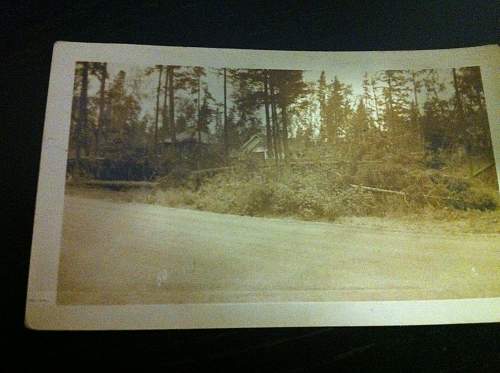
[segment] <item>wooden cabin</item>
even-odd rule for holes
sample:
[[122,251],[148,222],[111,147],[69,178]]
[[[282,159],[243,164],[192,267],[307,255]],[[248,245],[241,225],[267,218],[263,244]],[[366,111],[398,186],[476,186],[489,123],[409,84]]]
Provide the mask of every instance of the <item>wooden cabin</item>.
[[[199,147],[203,149],[207,149],[211,144],[210,140],[209,135],[206,131],[201,131],[199,132],[195,129],[189,129],[176,135],[175,144],[175,149],[177,154],[182,158],[190,158]],[[163,142],[163,151],[167,151],[174,146],[174,142],[172,138],[168,136]]]

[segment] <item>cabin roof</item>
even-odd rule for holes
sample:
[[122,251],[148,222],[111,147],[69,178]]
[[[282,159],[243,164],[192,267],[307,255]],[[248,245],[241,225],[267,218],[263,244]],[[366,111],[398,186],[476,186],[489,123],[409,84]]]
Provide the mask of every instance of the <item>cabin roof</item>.
[[241,147],[241,152],[243,153],[260,152],[265,152],[266,150],[266,144],[265,144],[263,136],[260,134],[253,134]]
[[[201,131],[200,135],[195,129],[190,129],[177,134],[176,135],[176,143],[186,143],[190,142],[195,143],[208,144],[210,143],[209,134],[205,131]],[[164,141],[165,144],[172,144],[173,142],[171,137],[167,137]],[[199,140],[201,136],[201,142]]]

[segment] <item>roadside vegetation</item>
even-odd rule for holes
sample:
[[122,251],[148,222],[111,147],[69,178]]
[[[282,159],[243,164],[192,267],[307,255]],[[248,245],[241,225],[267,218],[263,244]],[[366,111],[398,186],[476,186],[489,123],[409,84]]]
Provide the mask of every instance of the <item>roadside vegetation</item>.
[[275,166],[259,167],[249,164],[225,170],[213,175],[202,177],[189,176],[164,178],[151,188],[116,187],[112,190],[108,188],[69,185],[68,192],[96,198],[104,198],[119,201],[154,204],[171,207],[190,208],[221,213],[267,217],[284,217],[307,220],[344,222],[356,225],[393,226],[395,221],[401,227],[449,230],[468,232],[500,233],[500,198],[491,186],[496,180],[494,169],[479,179],[465,178],[459,171],[452,174],[427,169],[417,164],[409,171],[407,167],[384,164],[377,166],[359,167],[355,175],[343,175],[339,167],[334,173],[330,167],[321,165],[288,165],[276,170]]
[[68,155],[68,192],[127,201],[190,208],[221,213],[325,221],[371,222],[392,218],[410,225],[412,219],[424,222],[470,222],[462,230],[498,232],[499,197],[496,172],[480,69],[476,67],[366,72],[358,77],[359,81],[343,81],[333,71],[312,73],[298,70],[239,69],[192,66],[142,66],[130,71],[106,63],[78,62],[76,66],[71,131]]

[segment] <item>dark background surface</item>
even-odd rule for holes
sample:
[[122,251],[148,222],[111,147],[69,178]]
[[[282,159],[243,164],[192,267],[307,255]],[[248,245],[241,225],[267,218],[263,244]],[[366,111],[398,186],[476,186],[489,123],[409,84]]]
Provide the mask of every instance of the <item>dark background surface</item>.
[[25,329],[23,323],[35,198],[50,64],[53,43],[58,40],[72,41],[260,49],[317,50],[392,50],[454,48],[498,43],[498,7],[496,1],[354,2],[308,3],[308,8],[297,2],[240,3],[232,7],[222,2],[183,1],[178,3],[166,1],[122,2],[98,1],[48,3],[19,1],[2,3],[1,36],[5,50],[2,54],[2,112],[2,140],[8,138],[2,164],[8,169],[3,173],[3,206],[7,206],[0,276],[4,288],[3,305],[0,312],[2,341],[6,343],[6,357],[16,351],[22,354],[13,361],[18,365],[33,363],[70,369],[81,366],[96,368],[106,364],[118,368],[154,363],[169,371],[197,371],[224,365],[231,371],[308,371],[340,369],[358,370],[459,371],[494,371],[500,367],[499,326],[495,324],[401,327],[331,328],[295,328],[114,332],[36,332]]

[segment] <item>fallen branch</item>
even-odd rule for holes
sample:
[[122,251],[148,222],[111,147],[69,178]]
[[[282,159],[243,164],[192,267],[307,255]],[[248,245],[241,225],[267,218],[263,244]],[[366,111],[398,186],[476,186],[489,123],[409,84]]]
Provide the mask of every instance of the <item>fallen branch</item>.
[[385,162],[378,160],[362,160],[358,161],[346,160],[293,160],[288,162],[289,164],[294,165],[342,165],[354,163],[359,164],[381,164]]
[[159,184],[155,182],[141,181],[135,181],[113,180],[87,180],[79,182],[74,184],[81,184],[93,186],[98,186],[112,188],[153,188]]
[[[400,191],[390,190],[379,188],[364,186],[362,185],[350,184],[350,186],[361,189],[370,191],[375,192],[387,193],[400,195],[404,197],[406,201],[406,199],[409,195],[408,193]],[[456,200],[454,201],[460,200],[459,198],[436,196],[426,194],[422,196],[425,198],[444,200]]]
[[208,173],[215,172],[232,169],[234,167],[230,166],[229,166],[227,167],[210,168],[199,170],[191,171],[191,174],[194,175]]
[[491,167],[495,165],[495,163],[493,162],[489,164],[476,171],[472,174],[472,177],[476,177]]
[[401,195],[406,197],[407,193],[400,191],[389,190],[380,188],[370,187],[361,185],[351,184],[349,185],[356,188],[364,189],[362,190],[368,190],[374,192],[388,193]]

